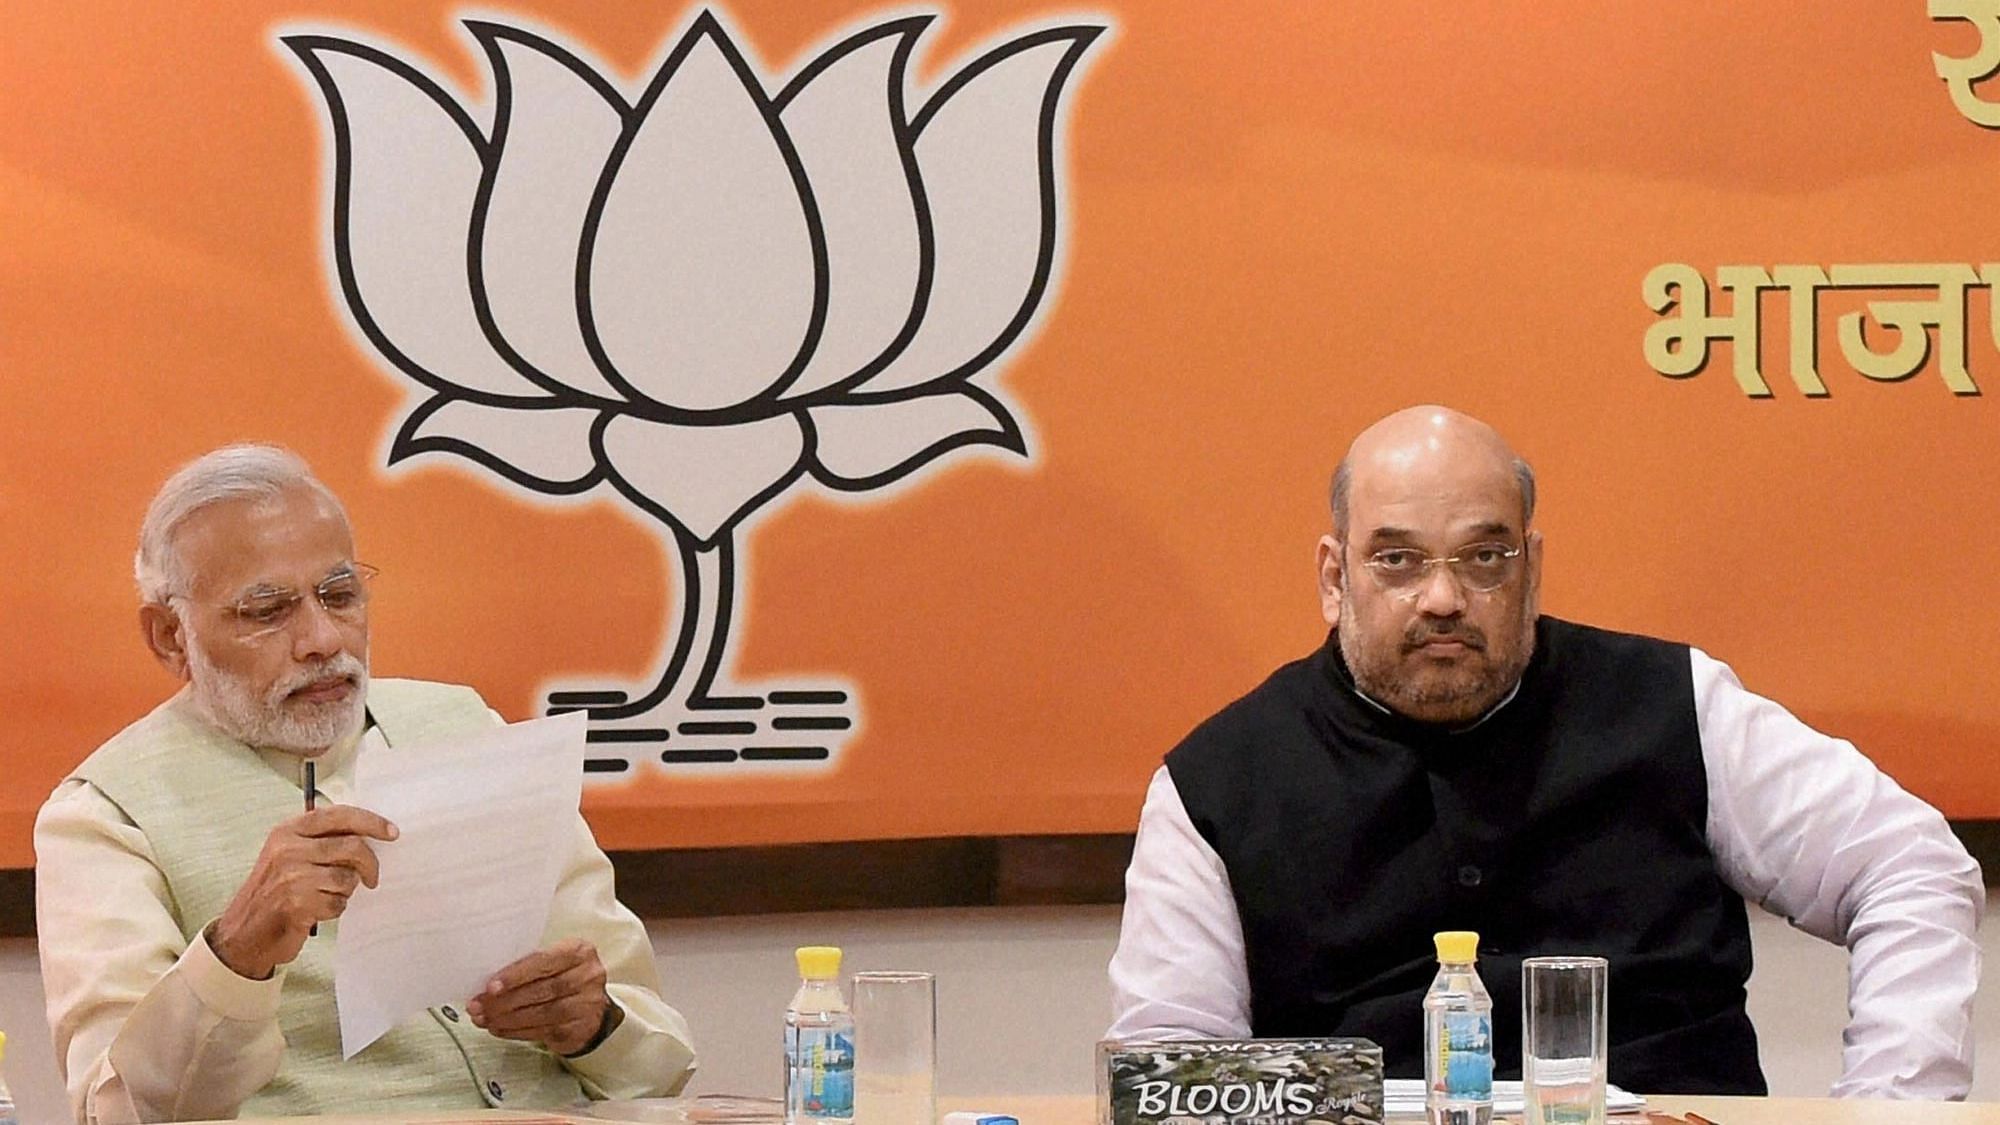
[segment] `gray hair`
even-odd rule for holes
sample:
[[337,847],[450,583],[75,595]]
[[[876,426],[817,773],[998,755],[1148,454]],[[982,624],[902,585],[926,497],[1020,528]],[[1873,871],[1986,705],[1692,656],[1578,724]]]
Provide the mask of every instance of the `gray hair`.
[[[1334,470],[1329,491],[1332,516],[1336,537],[1344,542],[1347,536],[1352,470],[1348,460],[1344,457]],[[1526,460],[1517,456],[1513,459],[1512,468],[1521,495],[1524,530],[1532,521],[1536,504],[1536,485],[1533,469]]]
[[276,445],[247,443],[221,447],[182,466],[159,488],[143,518],[133,571],[142,603],[163,605],[171,595],[187,593],[189,579],[173,538],[183,521],[206,507],[226,501],[274,497],[291,488],[309,488],[327,499],[345,517],[345,511],[331,491],[313,475],[307,463],[295,453]]

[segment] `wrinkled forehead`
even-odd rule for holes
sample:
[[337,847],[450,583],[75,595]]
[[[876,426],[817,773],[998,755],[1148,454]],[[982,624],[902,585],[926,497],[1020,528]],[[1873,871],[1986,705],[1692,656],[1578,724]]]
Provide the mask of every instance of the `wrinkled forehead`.
[[198,597],[227,599],[260,589],[300,589],[313,586],[354,559],[351,530],[337,506],[327,496],[308,488],[290,488],[272,496],[221,501],[194,512],[174,531],[173,544],[191,591]]
[[1524,534],[1522,491],[1511,460],[1485,450],[1420,445],[1395,447],[1374,452],[1354,464],[1350,498],[1349,536],[1363,542],[1382,537],[1449,541],[1438,545],[1454,545],[1469,537],[1493,535],[1516,540]]

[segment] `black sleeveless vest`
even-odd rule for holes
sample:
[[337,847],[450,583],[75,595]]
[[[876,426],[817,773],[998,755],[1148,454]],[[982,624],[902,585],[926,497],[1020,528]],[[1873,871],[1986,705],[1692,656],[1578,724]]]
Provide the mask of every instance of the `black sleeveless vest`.
[[1193,822],[1227,868],[1244,932],[1255,1036],[1359,1035],[1381,1044],[1391,1076],[1422,1076],[1422,998],[1435,971],[1432,933],[1466,928],[1481,933],[1479,971],[1494,1000],[1494,1056],[1500,1077],[1520,1076],[1520,959],[1534,955],[1591,954],[1609,957],[1609,1078],[1626,1089],[1658,1093],[1763,1094],[1766,1088],[1744,999],[1752,951],[1744,902],[1719,878],[1706,842],[1706,783],[1687,647],[1543,618],[1537,624],[1537,649],[1515,697],[1473,728],[1456,733],[1384,712],[1356,694],[1333,638],[1200,726],[1166,757],[1167,768]]

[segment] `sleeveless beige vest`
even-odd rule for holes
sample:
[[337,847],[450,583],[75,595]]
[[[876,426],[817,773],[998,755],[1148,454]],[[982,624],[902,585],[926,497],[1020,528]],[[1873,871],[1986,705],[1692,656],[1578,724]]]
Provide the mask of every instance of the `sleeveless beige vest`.
[[[279,1020],[287,1047],[275,1079],[241,1106],[240,1115],[257,1117],[495,1107],[558,1106],[582,1101],[579,1082],[546,1049],[488,1036],[454,1006],[434,1008],[399,1025],[350,1060],[341,1060],[332,966],[338,922],[325,923],[283,973]],[[302,811],[299,783],[274,772],[253,750],[204,724],[178,696],[112,738],[73,771],[108,797],[146,836],[166,880],[176,922],[189,942],[224,909],[250,871],[270,829]],[[475,691],[460,686],[391,679],[370,681],[368,710],[388,745],[402,752],[421,752],[423,744],[491,725],[493,717]]]

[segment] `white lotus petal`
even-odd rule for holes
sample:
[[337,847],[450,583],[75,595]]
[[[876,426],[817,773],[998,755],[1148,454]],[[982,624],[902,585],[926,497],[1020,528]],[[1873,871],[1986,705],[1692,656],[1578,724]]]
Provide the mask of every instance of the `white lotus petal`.
[[528,33],[477,23],[473,29],[494,59],[496,81],[503,92],[494,135],[499,148],[488,194],[477,269],[494,323],[504,340],[534,369],[569,387],[604,398],[622,398],[602,377],[583,342],[576,293],[576,272],[586,213],[607,159],[623,128],[622,105],[601,81],[592,83],[587,65]]
[[600,415],[595,410],[572,408],[534,410],[492,406],[456,399],[434,399],[413,413],[397,436],[388,460],[391,464],[419,453],[444,452],[466,457],[523,486],[536,491],[561,494],[582,491],[596,482],[598,473],[590,438],[591,427]]
[[466,269],[466,241],[481,168],[476,130],[444,90],[405,63],[362,45],[327,38],[297,37],[289,41],[315,74],[326,97],[341,174],[335,176],[336,256],[352,313],[374,345],[409,375],[427,384],[501,395],[543,394],[495,353],[475,315]]
[[907,400],[816,408],[808,412],[816,430],[815,456],[824,473],[817,474],[825,482],[841,488],[868,489],[893,481],[954,449],[976,444],[993,445],[1024,452],[1018,427],[1000,405],[969,393],[944,393]]
[[883,354],[909,324],[922,266],[921,233],[902,138],[903,56],[925,21],[913,20],[870,30],[834,48],[811,65],[819,67],[783,105],[781,119],[798,152],[819,211],[828,253],[828,303],[825,327],[806,369],[786,393],[789,399],[823,389],[856,374]]
[[906,351],[864,386],[870,392],[904,388],[971,372],[998,355],[1018,334],[1043,293],[1054,246],[1054,165],[1049,156],[1062,87],[1094,28],[1025,37],[976,61],[946,86],[920,116],[915,148],[931,219],[935,257],[933,285],[921,327]]
[[818,267],[804,199],[786,153],[749,84],[756,81],[711,16],[703,15],[667,62],[639,107],[643,115],[614,171],[595,231],[587,236],[588,331],[594,330],[605,359],[636,392],[671,407],[714,411],[741,404],[781,382],[799,355],[814,321]]
[[705,545],[803,472],[804,433],[796,415],[785,414],[733,425],[689,426],[654,422],[627,415],[614,416],[599,432],[600,457],[619,490],[645,510],[684,529]]

